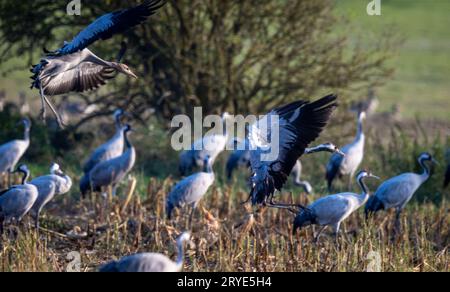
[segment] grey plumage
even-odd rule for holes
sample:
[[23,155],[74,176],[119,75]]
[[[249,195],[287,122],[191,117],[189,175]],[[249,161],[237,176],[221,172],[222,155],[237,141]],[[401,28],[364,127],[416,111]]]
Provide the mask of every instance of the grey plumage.
[[98,40],[110,38],[113,35],[124,31],[143,22],[146,18],[156,12],[159,8],[163,6],[164,2],[160,0],[147,0],[141,5],[128,9],[106,14],[101,17],[92,23],[77,35],[73,40],[54,52],[47,52],[47,56],[31,69],[33,82],[30,88],[36,88],[40,91],[42,107],[41,116],[45,118],[45,103],[49,106],[55,115],[60,126],[63,126],[63,122],[60,116],[46,95],[56,95],[65,94],[71,92],[82,92],[95,89],[105,84],[107,80],[115,77],[115,72],[123,73],[134,78],[138,77],[129,69],[127,65],[119,63],[123,53],[120,53],[118,62],[108,62],[98,57],[90,51],[87,47]]
[[190,233],[184,233],[177,239],[178,257],[176,262],[172,261],[164,255],[155,253],[147,253],[137,254],[125,257],[118,261],[114,261],[107,264],[100,268],[100,272],[179,272],[183,269],[184,255],[184,243],[190,239]]
[[116,129],[116,133],[111,139],[94,150],[90,157],[86,162],[83,168],[84,173],[88,173],[99,163],[120,156],[123,152],[125,142],[124,141],[124,129],[121,122],[121,117],[126,113],[121,109],[119,109],[114,112],[114,117]]
[[102,187],[112,186],[114,191],[117,184],[120,183],[131,170],[135,164],[136,156],[135,148],[133,147],[128,139],[128,134],[131,130],[131,126],[127,125],[124,128],[124,136],[126,147],[126,149],[121,156],[105,161],[98,164],[89,172],[89,176],[90,188],[95,191],[100,191]]
[[360,195],[352,193],[341,193],[321,198],[310,205],[299,213],[294,222],[294,234],[299,229],[311,225],[319,225],[323,228],[316,237],[317,242],[321,234],[327,226],[332,226],[337,240],[337,236],[339,232],[341,223],[354,212],[366,203],[370,196],[368,189],[363,180],[371,177],[379,179],[377,177],[368,172],[363,171],[358,174],[358,183],[362,190],[362,194]]
[[291,173],[291,175],[293,178],[293,182],[295,186],[302,187],[307,194],[311,194],[313,189],[311,185],[308,181],[304,180],[301,179],[302,171],[302,165],[300,161],[301,160],[298,160]]
[[125,113],[123,110],[119,109],[114,112],[114,117],[116,128],[116,133],[111,139],[94,150],[90,157],[86,162],[83,168],[84,174],[80,181],[80,190],[83,196],[84,196],[89,189],[89,174],[92,169],[98,164],[105,161],[116,158],[123,154],[124,147],[125,141],[125,136],[124,132],[127,128],[122,126],[121,118]]
[[[312,102],[299,101],[279,108],[272,111],[258,122],[250,128],[249,140],[252,147],[251,155],[252,183],[252,189],[250,193],[250,197],[253,205],[266,204],[273,207],[281,207],[281,204],[273,204],[273,197],[276,190],[281,190],[297,161],[310,143],[316,140],[326,125],[333,111],[337,105],[337,96],[333,95],[329,95],[319,100]],[[278,121],[279,145],[276,158],[271,161],[264,161],[261,156],[268,153],[264,148],[269,145],[267,141],[272,141],[272,131],[275,127]],[[260,127],[264,127],[268,128],[269,132],[265,133]]]
[[192,211],[190,221],[191,224],[193,213],[198,204],[203,197],[214,182],[215,178],[211,163],[212,163],[211,158],[207,157],[205,159],[205,167],[204,171],[190,176],[177,183],[169,194],[167,198],[166,205],[166,214],[169,220],[171,219],[172,212],[174,208],[181,208],[185,206],[192,206]]
[[16,171],[17,172],[21,172],[23,174],[22,185],[12,186],[9,190],[5,191],[0,194],[0,233],[3,233],[3,226],[4,222],[9,223],[14,220],[19,223],[25,215],[29,212],[32,207],[38,196],[38,192],[37,188],[33,185],[28,183],[28,179],[30,175],[30,172],[26,166],[27,165],[20,165]]
[[[297,160],[296,164],[291,172],[291,177],[292,175],[294,185],[298,186],[303,188],[308,195],[312,192],[312,187],[310,183],[301,179],[302,171],[302,164],[300,160]],[[346,155],[338,148],[338,147],[331,143],[326,143],[317,146],[305,149],[305,154],[310,154],[322,152],[327,152],[342,156]]]
[[42,60],[40,64],[36,65],[31,71],[34,73],[32,87],[39,89],[41,97],[42,117],[45,117],[45,104],[47,104],[55,115],[59,124],[62,126],[63,122],[60,116],[46,95],[51,96],[65,94],[72,92],[82,92],[96,89],[101,86],[106,84],[106,81],[115,77],[115,73],[119,72],[135,78],[138,78],[126,65],[114,62],[110,62],[103,60],[95,55],[88,48],[81,51],[70,55],[55,57],[48,57]]
[[180,155],[179,171],[182,176],[188,175],[192,170],[199,167],[204,169],[204,162],[206,157],[209,157],[212,161],[212,165],[217,158],[225,149],[229,140],[229,134],[226,126],[226,122],[229,118],[229,114],[225,112],[222,116],[222,122],[224,126],[224,133],[220,133],[216,134],[208,135],[194,142],[189,150],[183,151]]
[[422,184],[426,182],[430,176],[430,170],[426,163],[427,162],[436,162],[429,153],[422,153],[419,158],[418,161],[423,169],[423,174],[410,173],[406,173],[390,179],[381,184],[375,193],[373,199],[369,200],[365,208],[366,216],[372,213],[375,213],[380,210],[387,210],[392,208],[396,209],[396,226],[400,228],[400,216],[402,211]]
[[16,165],[19,161],[28,148],[30,143],[30,133],[31,123],[29,119],[23,119],[22,122],[25,128],[24,133],[24,138],[22,139],[14,140],[8,143],[4,144],[0,146],[0,174],[9,173],[13,171]]
[[332,156],[327,166],[327,170],[326,177],[329,191],[332,192],[332,184],[336,177],[341,177],[344,175],[349,175],[349,185],[348,187],[350,190],[351,186],[352,179],[358,169],[358,168],[363,160],[364,155],[365,137],[363,130],[363,121],[367,115],[363,112],[358,114],[358,129],[357,134],[355,139],[352,143],[347,145],[342,148],[342,152],[346,154],[344,156],[336,154]]
[[38,197],[35,202],[30,212],[35,222],[35,227],[39,229],[39,217],[42,210],[54,197],[56,195],[62,195],[68,193],[70,190],[72,185],[72,181],[70,177],[62,172],[58,164],[54,163],[51,167],[50,174],[33,179],[30,183],[38,188]]

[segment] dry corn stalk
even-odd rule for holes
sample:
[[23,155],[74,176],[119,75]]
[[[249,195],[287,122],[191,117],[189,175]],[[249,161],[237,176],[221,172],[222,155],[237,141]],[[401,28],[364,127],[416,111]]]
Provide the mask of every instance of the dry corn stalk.
[[136,187],[137,181],[135,177],[131,176],[130,175],[128,180],[129,182],[127,190],[127,197],[123,205],[122,209],[122,213],[125,211],[131,201],[133,195]]

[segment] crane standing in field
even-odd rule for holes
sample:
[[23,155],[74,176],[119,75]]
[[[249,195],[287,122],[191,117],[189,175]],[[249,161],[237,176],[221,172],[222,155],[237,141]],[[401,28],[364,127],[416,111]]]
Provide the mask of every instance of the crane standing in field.
[[184,243],[190,240],[190,233],[184,232],[177,240],[178,256],[176,262],[174,262],[162,254],[154,253],[145,253],[137,254],[125,257],[118,261],[114,261],[107,264],[100,268],[100,272],[122,272],[120,273],[129,272],[181,272],[183,268],[184,258]]
[[184,176],[186,175],[195,168],[198,167],[204,168],[204,162],[207,160],[204,158],[209,157],[212,161],[213,165],[216,159],[225,149],[229,140],[229,133],[226,125],[227,121],[231,116],[227,113],[222,114],[223,133],[208,135],[194,142],[190,150],[183,151],[180,156],[180,162],[179,166],[180,174]]
[[[252,147],[251,156],[251,168],[253,174],[251,178],[252,188],[249,197],[254,205],[266,205],[270,207],[284,208],[289,206],[284,204],[275,204],[273,201],[275,190],[281,190],[296,163],[300,156],[304,154],[307,146],[317,138],[326,125],[333,111],[337,105],[335,95],[330,95],[314,102],[299,101],[273,110],[250,128],[249,139]],[[262,155],[267,153],[266,149],[270,148],[270,142],[275,134],[279,134],[279,142],[278,146],[277,157],[271,161],[264,161]],[[278,128],[278,133],[271,132]],[[263,129],[268,129],[267,134]]]
[[114,117],[116,130],[116,134],[108,141],[97,148],[95,150],[85,164],[83,168],[84,174],[80,181],[80,190],[87,190],[89,183],[89,173],[96,165],[100,163],[120,156],[123,152],[125,141],[125,136],[124,131],[125,129],[122,124],[121,121],[122,116],[126,114],[122,109],[119,109],[114,112]]
[[0,146],[0,174],[4,175],[7,174],[8,182],[6,183],[8,186],[11,184],[10,173],[14,170],[16,165],[22,157],[27,150],[30,144],[30,133],[31,123],[29,119],[23,119],[22,122],[24,126],[24,138],[22,139],[14,140],[8,143],[4,144]]
[[414,194],[430,177],[430,169],[426,162],[432,162],[437,164],[437,161],[428,153],[424,153],[417,159],[423,170],[423,174],[410,173],[406,173],[390,179],[386,181],[378,188],[373,197],[370,198],[365,208],[366,217],[381,210],[387,210],[392,208],[396,208],[396,218],[395,225],[398,232],[400,229],[400,217],[403,210]]
[[34,220],[36,229],[40,228],[39,227],[39,220],[40,214],[43,208],[53,199],[55,195],[61,195],[65,194],[69,192],[72,186],[72,181],[70,177],[61,171],[60,167],[57,163],[53,163],[50,169],[50,174],[48,175],[38,177],[33,180],[29,183],[37,187],[38,191],[38,197],[30,211],[31,216]]
[[19,172],[23,174],[22,183],[21,185],[12,186],[12,187],[5,191],[0,192],[0,236],[3,232],[4,223],[6,222],[7,224],[14,220],[17,223],[19,223],[25,215],[29,212],[36,200],[38,196],[38,192],[37,188],[33,185],[28,183],[28,179],[30,175],[30,172],[26,165],[20,165],[15,172]]
[[329,192],[333,191],[332,190],[332,186],[333,182],[337,176],[349,175],[348,189],[351,189],[353,176],[354,176],[363,160],[364,155],[365,137],[363,130],[363,122],[366,116],[365,112],[360,112],[358,115],[358,128],[356,137],[354,141],[350,144],[343,147],[342,150],[345,156],[337,155],[333,155],[328,163],[326,176],[328,187]]
[[[90,51],[87,47],[100,39],[105,40],[110,38],[115,34],[121,33],[144,22],[149,16],[154,14],[160,8],[165,5],[165,1],[159,0],[147,0],[141,4],[135,7],[106,14],[102,16],[93,22],[83,30],[70,42],[65,42],[61,48],[53,52],[46,51],[47,55],[36,65],[31,69],[33,82],[31,88],[37,88],[40,92],[42,109],[41,114],[42,118],[45,118],[46,108],[45,104],[47,104],[55,115],[61,128],[64,124],[60,116],[46,95],[57,95],[66,94],[70,92],[82,92],[95,89],[105,84],[107,80],[115,77],[114,73],[118,72],[134,78],[138,78],[127,65],[115,62],[106,61],[100,58]],[[125,50],[119,56],[119,62]]]
[[[312,188],[311,184],[307,181],[305,181],[301,180],[302,168],[302,164],[300,160],[297,160],[297,162],[293,169],[291,173],[291,175],[293,178],[294,185],[298,186],[303,188],[308,195],[312,192]],[[315,147],[305,149],[305,154],[310,154],[320,152],[326,152],[333,153],[337,155],[345,156],[345,155],[338,147],[331,143],[324,143],[326,144],[322,144]]]
[[320,225],[321,229],[315,238],[315,242],[318,242],[320,236],[327,226],[332,226],[335,235],[336,243],[338,242],[338,236],[341,224],[348,217],[366,203],[370,196],[368,189],[364,182],[365,178],[379,178],[366,171],[362,171],[357,175],[357,180],[362,190],[362,194],[360,195],[352,193],[342,193],[328,196],[320,199],[310,205],[299,213],[295,219],[294,224],[294,235],[297,230],[310,225]]
[[194,213],[200,201],[204,196],[215,181],[215,176],[212,167],[212,159],[208,156],[206,156],[204,164],[204,171],[192,175],[184,179],[175,185],[167,198],[166,205],[166,214],[169,220],[171,219],[173,208],[180,208],[186,206],[191,206],[192,208],[189,220],[189,228],[191,228]]
[[116,187],[132,169],[135,163],[136,157],[135,149],[130,142],[128,138],[128,133],[132,130],[130,125],[126,125],[123,129],[126,148],[122,155],[112,159],[98,163],[89,173],[88,177],[89,179],[87,184],[82,186],[81,191],[83,197],[90,191],[101,192],[104,187],[112,186],[113,194],[114,196],[116,193]]

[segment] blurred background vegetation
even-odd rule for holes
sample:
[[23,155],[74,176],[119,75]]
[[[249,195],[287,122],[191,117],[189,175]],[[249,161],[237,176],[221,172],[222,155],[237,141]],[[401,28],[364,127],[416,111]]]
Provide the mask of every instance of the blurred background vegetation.
[[[203,106],[207,113],[231,112],[239,114],[262,113],[274,106],[298,99],[314,99],[332,91],[340,95],[341,105],[331,125],[320,139],[344,145],[352,139],[355,129],[354,114],[348,110],[354,102],[365,100],[369,89],[374,88],[380,105],[374,117],[365,127],[369,132],[368,148],[364,165],[385,178],[409,170],[417,170],[416,157],[423,151],[430,151],[445,165],[444,152],[449,145],[450,95],[450,40],[448,36],[450,2],[445,0],[383,1],[382,16],[370,17],[365,13],[368,1],[300,0],[179,0],[171,2],[145,24],[125,34],[93,46],[92,50],[104,59],[115,59],[122,40],[127,41],[129,48],[124,61],[141,76],[137,82],[120,77],[100,91],[54,99],[61,108],[82,108],[83,115],[66,116],[71,126],[63,131],[57,131],[50,120],[47,127],[35,120],[32,132],[32,145],[24,160],[35,165],[36,173],[44,173],[52,160],[56,160],[75,174],[92,149],[110,136],[115,130],[110,116],[116,107],[122,107],[133,114],[138,131],[133,137],[139,156],[136,174],[164,178],[175,172],[178,155],[169,148],[169,119],[179,113],[191,114],[193,106]],[[15,125],[22,115],[37,116],[39,106],[38,93],[29,90],[28,68],[39,60],[44,46],[49,49],[57,48],[65,40],[69,40],[82,28],[101,14],[133,5],[140,1],[82,1],[82,16],[65,16],[66,1],[35,0],[25,1],[0,0],[0,99],[3,91],[6,105],[0,115],[0,144],[23,134]],[[323,174],[327,156],[305,160],[305,175],[324,192]],[[419,198],[442,199],[441,181],[445,167],[440,166],[428,186],[422,189]],[[221,172],[221,164],[215,168]]]

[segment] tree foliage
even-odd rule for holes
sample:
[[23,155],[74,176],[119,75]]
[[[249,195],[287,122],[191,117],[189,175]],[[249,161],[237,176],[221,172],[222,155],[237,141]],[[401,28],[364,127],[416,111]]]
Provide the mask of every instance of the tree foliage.
[[[347,36],[338,34],[335,28],[341,20],[333,14],[333,0],[169,0],[167,5],[144,24],[122,35],[114,36],[111,40],[98,42],[91,49],[105,59],[114,59],[119,51],[121,41],[126,40],[129,48],[124,60],[142,77],[137,81],[120,78],[100,94],[86,94],[82,96],[89,103],[97,103],[108,113],[113,106],[121,106],[132,110],[136,117],[141,117],[151,107],[160,117],[168,119],[179,113],[190,113],[193,106],[203,106],[206,112],[220,112],[226,110],[238,113],[261,112],[271,107],[300,98],[310,98],[327,91],[347,89],[356,84],[367,86],[379,83],[391,73],[386,63],[390,42],[380,42],[378,48],[366,49],[350,48]],[[37,53],[44,47],[53,49],[61,45],[63,40],[69,40],[81,29],[103,13],[125,8],[138,3],[138,1],[82,1],[82,16],[69,16],[65,14],[67,1],[38,0],[32,1],[0,0],[0,34],[3,47],[0,57],[4,59],[13,56],[28,56],[29,63],[36,62]]]

